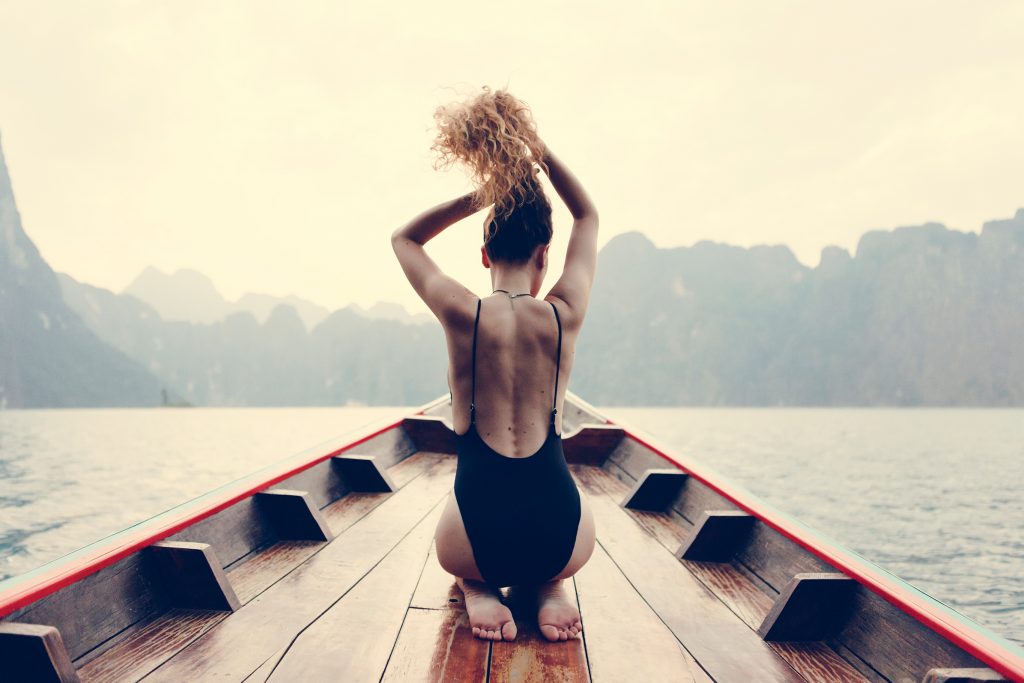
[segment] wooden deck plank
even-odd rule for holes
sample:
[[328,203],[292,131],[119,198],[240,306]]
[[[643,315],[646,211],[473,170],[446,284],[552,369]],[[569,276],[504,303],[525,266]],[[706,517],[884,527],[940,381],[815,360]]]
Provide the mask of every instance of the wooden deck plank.
[[827,683],[864,683],[868,680],[845,659],[825,643],[816,642],[806,643],[771,643],[772,648],[808,681]]
[[138,628],[131,637],[115,645],[102,655],[90,661],[78,670],[79,677],[85,683],[113,681],[135,681],[145,676],[206,631],[227,617],[230,613],[210,610],[172,609]]
[[338,535],[386,500],[393,494],[381,493],[349,493],[321,510],[334,534]]
[[742,620],[752,629],[756,631],[771,608],[773,603],[771,598],[754,587],[748,578],[730,564],[683,561],[683,565],[715,594]]
[[[590,681],[583,640],[580,636],[566,641],[552,642],[544,638],[537,625],[537,607],[534,593],[528,590],[518,591],[514,587],[509,589],[508,601],[517,625],[516,640],[492,642],[489,678],[490,683],[573,683]],[[565,589],[571,596],[576,597],[572,578],[566,580]]]
[[432,544],[411,604],[412,607],[424,609],[465,609],[464,597],[453,576],[445,571],[440,565],[436,556],[436,547]]
[[255,671],[243,680],[243,683],[255,683],[259,681],[265,681],[272,673],[278,662],[283,656],[286,650],[283,648],[278,653],[268,659]]
[[379,681],[387,663],[424,565],[441,510],[440,502],[396,547],[334,605],[320,616],[298,636],[288,649],[266,681],[330,680],[359,681]]
[[419,451],[386,468],[388,475],[396,486],[400,488],[422,473],[430,463],[449,456],[444,454],[428,451]]
[[490,643],[473,636],[465,609],[423,609],[409,608],[381,683],[437,683],[453,681],[470,683],[486,681]]
[[350,588],[405,536],[411,528],[432,510],[450,488],[455,463],[452,458],[433,460],[423,473],[378,506],[300,566],[205,634],[150,675],[147,680],[177,681],[210,678],[242,679],[249,675]]
[[241,602],[245,604],[316,552],[320,548],[325,547],[324,542],[310,541],[281,541],[255,553],[249,558],[232,566],[227,572],[228,578]]
[[622,497],[620,491],[606,491],[601,482],[606,478],[621,486],[621,482],[602,470],[574,466],[573,471],[590,498],[596,521],[598,541],[627,578],[705,671],[721,683],[733,681],[802,681],[801,677],[706,587],[681,565],[679,561],[616,503]]
[[597,547],[589,561],[574,577],[584,626],[583,635],[592,678],[595,683],[615,683],[629,680],[652,681],[696,681],[691,669],[700,668],[680,647],[677,640],[623,575],[601,547]]

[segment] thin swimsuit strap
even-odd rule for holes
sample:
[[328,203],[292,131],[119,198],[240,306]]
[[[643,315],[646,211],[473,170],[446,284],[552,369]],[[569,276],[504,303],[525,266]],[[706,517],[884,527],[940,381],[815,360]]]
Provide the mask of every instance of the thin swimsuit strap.
[[558,384],[560,368],[560,364],[562,340],[562,329],[558,312],[553,302],[549,302],[555,314],[556,323],[558,328],[558,338],[556,356],[556,369],[555,382],[551,420],[552,428],[554,428],[557,411],[557,404]]
[[[476,374],[476,352],[479,320],[482,300],[478,298],[478,302],[474,326],[472,348],[472,369],[470,415],[470,424],[475,426],[475,396]],[[562,328],[558,311],[553,302],[549,301],[555,316],[558,332],[556,358],[556,370],[551,419],[551,427],[554,428],[557,412],[557,399],[562,341]]]
[[478,328],[482,299],[478,298],[478,302],[474,327],[472,347],[472,388],[470,408],[470,424],[475,426],[475,395],[476,373],[476,359],[477,337]]

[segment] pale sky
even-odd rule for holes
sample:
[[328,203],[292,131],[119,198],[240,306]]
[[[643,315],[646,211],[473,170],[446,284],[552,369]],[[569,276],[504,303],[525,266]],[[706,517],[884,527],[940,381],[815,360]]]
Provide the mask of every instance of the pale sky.
[[[388,238],[393,229],[427,208],[472,189],[464,172],[432,170],[433,108],[485,84],[508,89],[531,106],[541,135],[583,182],[601,212],[601,244],[617,233],[641,229],[660,246],[689,245],[703,239],[742,245],[787,243],[805,264],[816,265],[822,247],[834,243],[852,250],[864,231],[934,221],[976,232],[984,220],[1011,216],[1024,202],[1024,3],[1017,0],[955,1],[749,2],[509,3],[196,2],[43,2],[0,0],[0,132],[26,230],[52,266],[88,283],[119,291],[145,267],[200,269],[232,300],[246,291],[295,294],[332,308],[387,299],[424,311],[396,264]],[[483,212],[453,227],[427,247],[444,268],[479,293],[489,293],[489,280],[478,259]],[[551,189],[556,235],[551,254],[561,263],[571,219]]]

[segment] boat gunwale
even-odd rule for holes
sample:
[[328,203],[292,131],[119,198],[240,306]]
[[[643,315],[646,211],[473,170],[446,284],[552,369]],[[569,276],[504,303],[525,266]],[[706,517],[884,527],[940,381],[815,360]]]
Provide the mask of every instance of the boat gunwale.
[[[143,528],[136,533],[123,536],[131,527],[112,533],[109,544],[100,539],[72,553],[90,549],[83,557],[63,556],[41,566],[39,575],[20,581],[17,575],[5,580],[17,583],[6,590],[0,591],[0,619],[87,577],[147,547],[220,512],[253,495],[393,429],[400,427],[407,417],[421,414],[448,399],[442,396],[409,411],[405,409],[396,417],[388,417],[352,431],[356,435],[351,442],[332,447],[327,453],[319,453],[299,463],[293,461],[302,454],[291,456],[268,466],[269,474],[256,481],[251,481],[259,472],[247,475],[221,486],[223,490],[211,492],[173,507],[151,519],[173,513],[176,508],[187,508],[179,514],[152,524],[142,521]],[[210,500],[201,500],[209,495]],[[199,500],[198,507],[192,505]]]
[[[1024,657],[1010,649],[1003,643],[984,632],[982,625],[962,623],[972,620],[905,581],[894,576],[839,544],[810,529],[802,530],[788,515],[745,490],[737,490],[733,484],[711,469],[680,455],[645,432],[619,420],[609,418],[582,400],[576,399],[585,407],[603,418],[606,423],[622,428],[627,436],[748,513],[788,539],[858,582],[928,628],[988,665],[1001,674],[1017,680],[1024,680]],[[922,595],[939,604],[929,604]]]

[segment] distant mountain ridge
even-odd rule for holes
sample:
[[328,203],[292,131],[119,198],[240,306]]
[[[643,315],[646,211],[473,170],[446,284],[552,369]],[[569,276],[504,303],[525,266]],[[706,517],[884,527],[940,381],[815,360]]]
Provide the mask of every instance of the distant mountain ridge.
[[[166,273],[150,265],[121,291],[149,305],[165,320],[210,324],[220,321],[232,313],[248,311],[262,324],[266,321],[275,307],[282,304],[290,305],[298,314],[306,329],[311,330],[331,314],[329,309],[294,295],[280,297],[262,293],[247,292],[234,302],[230,302],[221,294],[208,276],[193,269],[183,268],[171,273]],[[393,320],[410,324],[433,323],[433,317],[423,314],[410,314],[399,304],[380,302],[368,309],[355,305],[351,306],[353,311],[371,319]]]
[[61,273],[60,282],[66,301],[103,340],[140,362],[191,404],[243,406],[377,404],[406,405],[420,404],[440,394],[445,386],[446,359],[443,335],[438,325],[415,325],[391,320],[370,318],[349,308],[333,312],[309,331],[293,306],[283,303],[276,305],[262,323],[250,311],[235,311],[212,323],[164,320],[153,307],[129,294],[119,294],[83,283]]
[[588,369],[573,376],[574,390],[597,404],[687,405],[1024,405],[1024,212],[1021,208],[1013,218],[986,222],[980,234],[953,231],[937,222],[863,234],[853,256],[839,247],[826,247],[817,268],[802,266],[788,248],[780,246],[743,248],[703,241],[689,247],[658,249],[639,232],[616,236],[602,249],[590,310],[578,348],[577,367]]
[[[586,323],[579,342],[571,387],[591,402],[608,405],[1024,405],[1024,211],[1011,218],[986,222],[980,234],[953,231],[937,223],[866,232],[853,255],[837,247],[825,247],[818,267],[803,266],[785,246],[738,247],[703,240],[690,247],[659,249],[639,232],[616,236],[603,248]],[[0,408],[80,406],[148,406],[184,400],[196,405],[341,405],[351,403],[406,405],[421,403],[446,391],[447,356],[443,333],[436,321],[419,324],[399,306],[382,304],[365,311],[354,305],[324,316],[301,300],[254,295],[230,305],[205,276],[194,271],[168,276],[154,269],[132,290],[156,302],[164,311],[130,293],[117,294],[54,273],[23,230],[0,148]],[[173,315],[198,316],[200,321],[165,319]]]

